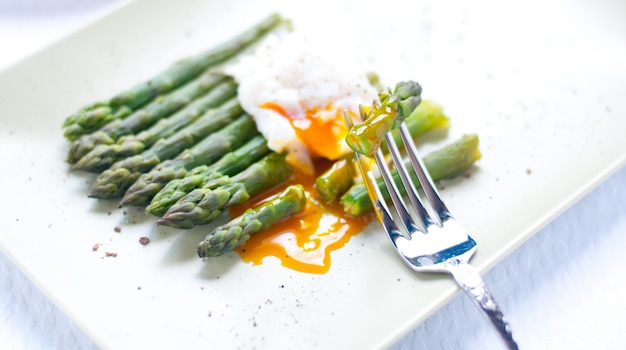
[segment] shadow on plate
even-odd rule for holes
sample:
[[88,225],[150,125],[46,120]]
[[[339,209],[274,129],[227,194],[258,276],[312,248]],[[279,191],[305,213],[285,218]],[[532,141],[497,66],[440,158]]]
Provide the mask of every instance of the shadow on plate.
[[196,248],[206,235],[218,226],[228,221],[228,215],[222,215],[212,223],[204,225],[200,225],[190,229],[179,229],[162,226],[155,226],[150,235],[156,241],[160,241],[167,240],[171,243],[166,255],[163,258],[163,263],[168,264],[176,264],[185,263],[195,259],[199,259],[196,253]]
[[226,274],[231,270],[238,264],[242,264],[243,263],[239,257],[236,252],[231,252],[222,256],[211,258],[206,259],[203,263],[198,273],[198,277],[204,280],[217,280],[222,276]]

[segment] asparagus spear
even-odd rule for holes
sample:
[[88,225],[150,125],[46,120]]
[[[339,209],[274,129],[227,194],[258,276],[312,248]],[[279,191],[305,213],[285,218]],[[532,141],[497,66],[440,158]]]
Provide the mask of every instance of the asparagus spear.
[[178,228],[190,228],[196,225],[205,224],[210,222],[222,214],[228,207],[245,202],[251,197],[285,181],[292,175],[292,169],[286,162],[284,154],[270,153],[270,154],[240,173],[231,178],[230,183],[212,189],[204,188],[195,189],[172,206],[157,223],[163,225]]
[[210,180],[218,178],[224,175],[231,176],[243,170],[270,152],[265,139],[260,135],[258,135],[236,150],[225,155],[212,165],[202,165],[190,170],[184,178],[170,180],[153,198],[151,202],[146,208],[146,213],[160,217],[176,202],[194,189],[204,187],[206,184],[209,188],[216,185],[216,181],[208,184]]
[[[422,100],[420,104],[415,109],[404,121],[409,131],[413,138],[417,138],[437,129],[447,129],[449,126],[449,119],[445,114],[441,105],[428,100]],[[392,130],[391,132],[396,143],[401,144],[401,138],[398,130]]]
[[138,84],[127,90],[122,92],[105,102],[99,102],[84,108],[67,118],[64,123],[65,135],[69,140],[74,140],[84,134],[91,133],[112,120],[123,118],[155,97],[173,90],[199,75],[203,71],[208,68],[224,62],[259,40],[266,34],[286,22],[277,14],[272,14],[246,31],[241,33],[223,44],[192,57],[181,60],[148,81]]
[[[434,181],[459,175],[469,169],[474,162],[481,158],[481,154],[478,148],[479,142],[478,136],[474,134],[463,135],[459,140],[458,140],[428,154],[423,158],[424,164]],[[340,202],[345,212],[351,215],[356,216],[363,214],[372,208],[372,204],[370,200],[364,183],[353,185],[351,189],[342,196]],[[383,180],[379,179],[377,182],[382,191],[385,199],[389,199]],[[394,170],[392,170],[392,174],[394,181],[400,182],[399,174]],[[403,190],[402,186],[398,187]]]
[[218,73],[207,72],[197,79],[174,91],[166,95],[151,102],[143,108],[136,111],[131,115],[124,119],[113,120],[94,133],[82,136],[73,142],[68,153],[67,161],[71,163],[75,163],[92,150],[99,144],[114,144],[122,135],[132,134],[147,128],[159,120],[166,117],[190,103],[194,99],[206,93],[211,90],[221,82],[226,79],[226,76]]
[[[352,154],[347,157],[349,161],[342,159],[338,161],[329,169],[317,178],[315,184],[315,188],[324,201],[330,202],[335,200],[349,189],[353,185],[354,169],[352,165]],[[449,124],[449,118],[443,113],[443,109],[440,105],[424,99],[404,121],[411,135],[415,138],[419,137],[435,129],[440,129],[447,128]],[[398,130],[393,130],[392,134],[397,143],[401,143]]]
[[324,173],[317,177],[314,187],[323,200],[327,202],[333,201],[342,194],[344,193],[352,186],[355,173],[353,163],[354,157],[352,154],[333,163],[333,165]]
[[130,205],[139,206],[149,204],[153,197],[157,193],[171,180],[184,177],[189,170],[202,164],[212,164],[225,154],[240,146],[247,140],[258,133],[255,123],[251,116],[245,114],[223,128],[207,137],[199,143],[181,153],[173,159],[163,162],[149,172],[141,175],[126,192],[120,202],[120,206]]
[[68,140],[73,141],[81,136],[92,132],[111,121],[124,118],[131,114],[133,110],[126,106],[120,106],[116,108],[112,107],[104,102],[97,102],[83,108],[66,118],[62,126],[64,129],[64,135]]
[[91,151],[81,158],[71,169],[94,172],[99,172],[106,169],[116,162],[128,157],[136,155],[149,148],[156,142],[162,139],[166,139],[182,128],[194,122],[203,116],[206,111],[221,104],[226,100],[235,96],[237,87],[236,83],[231,78],[221,83],[208,93],[194,101],[187,106],[166,119],[162,119],[151,127],[135,135],[130,135],[120,138],[116,144],[104,144],[98,145]]
[[274,224],[302,211],[306,205],[306,200],[304,188],[300,185],[291,185],[278,195],[272,199],[255,208],[249,209],[242,215],[233,219],[224,225],[218,227],[208,234],[198,247],[197,251],[199,258],[213,257],[221,255],[236,248],[246,242],[253,233],[266,229]]
[[175,157],[187,148],[200,143],[209,138],[218,144],[221,140],[216,140],[221,133],[215,131],[231,122],[244,112],[235,97],[218,108],[209,110],[196,122],[180,130],[170,137],[159,141],[151,148],[138,155],[127,158],[117,162],[99,176],[91,192],[91,197],[100,198],[114,198],[122,196],[127,189],[144,173],[166,160]]
[[377,101],[369,108],[361,106],[361,115],[366,116],[365,121],[352,127],[345,139],[348,145],[357,152],[370,156],[374,154],[379,146],[380,142],[386,133],[400,125],[406,117],[410,115],[421,101],[421,94],[422,88],[418,83],[411,81],[398,83],[393,91],[388,89],[379,94],[379,101]]

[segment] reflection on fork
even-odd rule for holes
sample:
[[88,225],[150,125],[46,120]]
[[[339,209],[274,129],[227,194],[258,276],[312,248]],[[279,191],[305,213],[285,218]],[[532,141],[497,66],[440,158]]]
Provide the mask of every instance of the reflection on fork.
[[[477,244],[453,217],[440,197],[418,154],[414,143],[406,126],[403,122],[400,127],[400,133],[408,159],[407,163],[414,172],[410,173],[398,147],[390,133],[385,136],[392,162],[401,179],[400,183],[395,183],[390,169],[381,150],[374,155],[375,162],[387,188],[381,189],[376,184],[376,176],[367,157],[354,152],[377,217],[401,258],[415,271],[449,273],[489,320],[506,344],[509,349],[519,349],[512,336],[511,329],[493,298],[486,288],[479,272],[470,265],[469,261],[477,248]],[[388,190],[395,213],[391,212],[381,193]],[[430,209],[426,209],[418,191],[420,186]],[[346,122],[351,129],[352,119],[346,114]],[[407,204],[401,193],[406,193]],[[396,224],[395,216],[400,224]]]

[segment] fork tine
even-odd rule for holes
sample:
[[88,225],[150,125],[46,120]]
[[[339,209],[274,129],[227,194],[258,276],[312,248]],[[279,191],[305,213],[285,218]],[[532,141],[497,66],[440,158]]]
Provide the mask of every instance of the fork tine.
[[[357,152],[354,152],[357,165],[358,166],[369,196],[373,204],[374,210],[379,220],[384,227],[386,232],[395,246],[398,238],[403,236],[400,230],[394,220],[382,194],[381,190],[377,185],[376,177],[365,157]],[[347,111],[343,111],[344,117],[347,125],[349,129],[354,125]],[[363,116],[361,113],[361,117],[363,120]]]
[[[393,179],[390,169],[381,150],[380,149],[375,153],[374,158],[390,195],[394,208],[400,219],[404,228],[410,236],[417,231],[426,232],[422,222],[418,226],[411,216],[403,199],[396,183]],[[359,106],[359,114],[361,121],[365,121],[365,111],[362,106]],[[379,199],[383,198],[374,180],[374,187],[377,192]],[[384,200],[380,200],[387,210],[387,214],[389,214],[389,209]],[[395,158],[400,157],[400,155],[398,151]],[[348,122],[350,128],[352,124],[351,120]],[[349,117],[347,114],[344,114],[345,119]],[[397,147],[394,142],[395,148],[397,152]],[[385,135],[386,139],[390,134]]]
[[391,240],[394,246],[397,246],[397,239],[404,236],[398,225],[397,225],[385,200],[381,190],[377,184],[376,177],[369,164],[362,155],[356,154],[356,159],[365,184],[369,195],[372,201],[374,209],[379,220],[384,227],[386,232]]
[[405,203],[401,196],[397,185],[393,179],[389,166],[386,163],[382,151],[378,150],[375,155],[375,160],[388,191],[394,207],[404,227],[410,235],[417,230],[424,232],[423,228],[416,224],[409,212]]
[[425,166],[419,156],[414,142],[405,123],[402,123],[400,127],[400,134],[411,163],[415,171],[421,186],[428,201],[432,209],[437,215],[438,224],[441,224],[451,217],[451,215],[445,204],[441,199],[431,177],[425,170]]
[[433,222],[423,204],[417,191],[417,188],[411,178],[399,149],[391,133],[388,133],[385,138],[391,156],[402,183],[406,191],[405,191],[413,208],[419,219],[419,228],[415,228],[426,234],[428,228]]

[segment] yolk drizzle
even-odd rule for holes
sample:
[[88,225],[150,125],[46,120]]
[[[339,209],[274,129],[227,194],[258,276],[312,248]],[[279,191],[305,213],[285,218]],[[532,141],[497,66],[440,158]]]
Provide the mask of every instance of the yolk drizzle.
[[259,196],[250,203],[233,208],[229,211],[232,217],[240,215],[252,205],[256,205],[282,190],[290,184],[300,184],[305,187],[307,198],[307,203],[304,211],[273,226],[263,231],[253,234],[247,242],[236,250],[244,261],[258,265],[268,256],[273,256],[279,259],[282,265],[297,271],[320,274],[328,271],[331,263],[330,252],[342,247],[354,235],[362,231],[365,226],[371,222],[373,215],[365,215],[358,217],[353,217],[346,214],[338,203],[326,203],[318,197],[317,193],[313,186],[316,176],[321,173],[330,166],[329,161],[317,161],[316,166],[316,175],[308,175],[298,172],[285,184]]
[[[347,128],[341,110],[335,108],[331,105],[327,106],[323,109],[316,108],[305,110],[305,118],[292,118],[279,104],[272,102],[266,102],[259,107],[269,109],[279,114],[289,120],[297,136],[308,148],[314,157],[320,157],[328,159],[338,159],[341,155],[341,146],[343,139],[347,133]],[[330,118],[322,116],[323,114],[327,116],[332,115]]]

